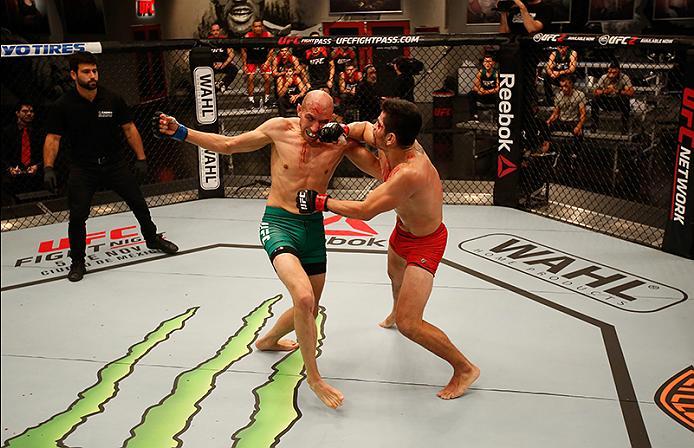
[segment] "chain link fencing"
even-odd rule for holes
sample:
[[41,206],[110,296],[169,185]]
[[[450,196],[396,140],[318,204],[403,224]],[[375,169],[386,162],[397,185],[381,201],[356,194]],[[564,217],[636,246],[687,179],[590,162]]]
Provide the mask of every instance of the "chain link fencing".
[[[554,42],[527,41],[521,46],[523,65],[522,141],[525,155],[520,165],[519,204],[529,211],[656,247],[661,243],[673,178],[674,152],[684,73],[683,48],[648,50],[637,48],[568,47],[568,57]],[[335,120],[346,122],[358,120],[375,121],[384,97],[404,97],[416,102],[425,120],[419,139],[442,176],[446,204],[491,205],[498,166],[498,76],[502,68],[495,55],[509,40],[494,36],[435,36],[423,37],[415,44],[356,42],[350,47],[312,46],[288,38],[252,44],[229,39],[201,42],[213,47],[219,133],[230,136],[249,131],[274,116],[296,116],[296,105],[308,89],[324,87],[335,99]],[[187,53],[199,40],[107,47],[99,56],[100,83],[123,96],[130,105],[148,157],[149,172],[141,187],[150,207],[198,198],[198,153],[187,144],[153,138],[149,124],[154,111],[160,110],[191,126],[195,121],[195,97]],[[17,98],[32,99],[39,126],[51,102],[72,86],[65,57],[2,58],[3,87]],[[56,166],[61,185],[56,196],[46,191],[37,183],[22,187],[20,178],[13,178],[14,189],[6,189],[7,176],[3,177],[2,231],[67,220],[65,149]],[[270,146],[254,152],[222,157],[222,175],[226,198],[266,198],[270,187]],[[378,183],[345,160],[340,163],[329,186],[330,195],[344,199],[363,199]],[[96,195],[91,215],[128,211],[113,192],[103,191]],[[253,56],[255,68],[241,65],[242,46]],[[2,126],[14,123],[14,111],[3,110]],[[616,66],[620,76],[606,75]],[[522,71],[519,66],[504,69]]]
[[[364,121],[374,122],[380,113],[380,103],[383,98],[398,97],[414,100],[423,115],[423,130],[418,139],[429,154],[444,180],[445,203],[491,205],[495,168],[494,153],[489,150],[495,137],[489,129],[486,133],[457,128],[454,124],[464,122],[468,102],[467,91],[474,82],[477,67],[486,47],[496,47],[505,40],[487,38],[468,39],[467,45],[408,47],[394,45],[369,47],[359,46],[345,48],[305,47],[274,48],[274,52],[265,62],[273,73],[264,79],[262,73],[255,73],[251,96],[248,77],[241,66],[238,74],[228,85],[225,70],[217,75],[218,93],[217,98],[220,132],[226,135],[234,135],[251,130],[268,119],[277,116],[296,116],[296,107],[305,92],[321,86],[333,96],[335,107],[334,119],[341,122]],[[270,146],[258,151],[224,157],[226,196],[246,198],[266,198],[270,182]],[[361,199],[379,183],[359,170],[345,158],[338,166],[329,186],[329,193],[339,199]],[[460,69],[461,60],[465,65],[466,69]],[[331,60],[334,66],[331,78]]]
[[[153,207],[197,198],[197,156],[182,145],[154,138],[150,126],[154,110],[167,110],[185,120],[194,116],[194,105],[187,59],[189,44],[184,44],[185,49],[169,45],[164,49],[135,46],[116,49],[98,55],[99,84],[122,96],[130,107],[134,122],[140,133],[147,157],[149,171],[140,184],[148,204]],[[44,189],[41,150],[43,141],[29,165],[39,164],[35,175],[28,174],[20,156],[20,144],[16,140],[3,138],[2,147],[3,166],[2,189],[2,231],[66,221],[69,215],[66,195],[68,174],[68,154],[70,149],[63,139],[55,166],[58,182],[57,191]],[[68,59],[64,56],[7,57],[1,59],[3,96],[11,99],[10,104],[3,100],[2,122],[4,135],[16,128],[15,104],[30,103],[36,112],[31,128],[39,135],[44,135],[42,125],[53,102],[75,86],[69,75]],[[95,195],[90,216],[129,211],[127,206],[113,191],[101,190]],[[134,164],[135,156],[122,137],[122,149],[127,160]],[[12,167],[19,167],[23,173],[13,176],[8,171]]]
[[523,106],[524,167],[521,177],[521,204],[532,211],[626,239],[660,247],[671,202],[680,107],[685,81],[686,47],[674,45],[660,48],[646,48],[635,45],[580,45],[537,39],[524,45],[526,96]]

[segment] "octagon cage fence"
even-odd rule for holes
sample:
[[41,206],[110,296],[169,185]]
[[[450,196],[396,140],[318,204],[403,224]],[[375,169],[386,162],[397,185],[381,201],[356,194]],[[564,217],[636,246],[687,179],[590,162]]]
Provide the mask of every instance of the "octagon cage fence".
[[[270,185],[270,146],[254,152],[217,157],[213,168],[204,160],[211,154],[190,144],[154,138],[150,125],[154,111],[163,111],[189,126],[230,136],[250,131],[272,117],[296,115],[296,95],[325,83],[311,53],[314,46],[335,66],[332,87],[324,87],[335,99],[334,119],[344,122],[376,120],[383,97],[402,97],[413,100],[423,115],[423,127],[418,138],[442,177],[445,204],[510,206],[660,249],[676,191],[678,136],[682,103],[692,78],[692,42],[687,38],[666,38],[549,34],[514,41],[499,35],[436,35],[321,37],[290,36],[260,39],[179,40],[158,42],[74,44],[71,48],[94,48],[99,60],[100,84],[120,94],[128,102],[143,140],[148,160],[148,173],[140,185],[150,207],[209,197],[266,198]],[[36,114],[34,127],[40,130],[52,102],[72,87],[66,55],[52,55],[38,47],[2,46],[3,95],[33,104]],[[68,220],[66,193],[69,148],[61,149],[56,165],[59,189],[50,192],[43,187],[40,163],[38,175],[9,175],[12,149],[3,141],[2,232]],[[340,199],[362,199],[379,183],[343,159],[329,184],[329,194]],[[106,190],[96,194],[90,216],[128,211],[127,205],[114,193]],[[268,55],[250,90],[249,78],[241,62],[240,52],[250,48]],[[213,119],[200,122],[204,91],[214,99]],[[2,127],[14,126],[16,109],[3,100]],[[214,79],[194,75],[196,68],[210,66]],[[212,188],[206,185],[208,175],[216,176],[220,183]],[[123,139],[123,152],[134,160]]]

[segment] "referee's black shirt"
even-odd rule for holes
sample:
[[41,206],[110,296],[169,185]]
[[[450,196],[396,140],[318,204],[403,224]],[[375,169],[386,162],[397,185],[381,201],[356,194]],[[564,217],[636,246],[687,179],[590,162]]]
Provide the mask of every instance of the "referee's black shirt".
[[102,87],[98,87],[96,96],[91,102],[83,97],[74,89],[62,95],[56,102],[50,110],[46,126],[47,133],[60,135],[69,149],[70,158],[73,163],[79,165],[91,165],[104,158],[112,162],[122,159],[121,143],[122,130],[121,126],[133,120],[129,109],[122,97]]

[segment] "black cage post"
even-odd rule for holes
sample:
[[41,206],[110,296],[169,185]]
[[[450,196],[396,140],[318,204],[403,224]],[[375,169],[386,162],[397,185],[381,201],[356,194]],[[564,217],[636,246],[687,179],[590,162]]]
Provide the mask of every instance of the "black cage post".
[[[204,46],[196,46],[190,52],[190,65],[195,95],[195,105],[196,129],[204,132],[219,133],[217,102],[216,97],[214,72],[212,66],[212,52],[210,47]],[[222,180],[222,166],[219,154],[198,146],[199,182],[198,198],[224,197],[224,186]]]
[[499,80],[500,88],[498,95],[497,135],[496,172],[494,187],[494,205],[514,207],[518,205],[518,193],[519,169],[522,152],[520,139],[521,131],[521,109],[523,102],[523,75],[521,54],[519,44],[514,42],[502,47],[497,56],[500,68]]
[[694,189],[690,181],[692,145],[694,141],[694,49],[688,49],[686,60],[685,83],[682,94],[682,102],[680,112],[680,125],[676,143],[677,147],[675,161],[671,203],[663,243],[664,251],[694,259],[694,204],[692,200]]

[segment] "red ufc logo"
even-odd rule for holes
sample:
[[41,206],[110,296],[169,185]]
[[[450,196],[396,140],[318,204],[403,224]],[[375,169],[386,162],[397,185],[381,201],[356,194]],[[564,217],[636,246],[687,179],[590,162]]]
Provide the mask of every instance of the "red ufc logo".
[[137,16],[141,17],[150,16],[150,17],[155,15],[154,0],[136,0],[136,8]]
[[[40,242],[38,250],[38,253],[49,253],[64,250],[70,248],[69,238],[62,238],[58,241],[51,240]],[[139,235],[137,232],[131,233],[126,233],[126,231],[137,228],[135,226],[128,226],[110,230],[109,235],[110,239],[114,241],[135,237]],[[88,233],[86,236],[86,245],[90,245],[93,241],[106,238],[106,231],[97,231],[99,232]]]
[[291,37],[285,36],[278,38],[278,45],[282,46],[297,45],[300,43],[300,37],[296,36]]

